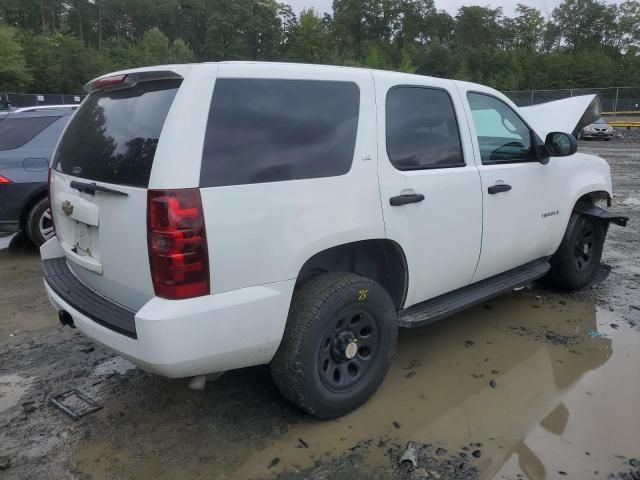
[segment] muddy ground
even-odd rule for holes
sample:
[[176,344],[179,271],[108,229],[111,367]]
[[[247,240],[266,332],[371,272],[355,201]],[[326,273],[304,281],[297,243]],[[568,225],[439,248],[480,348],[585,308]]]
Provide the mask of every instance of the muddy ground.
[[[187,390],[185,380],[169,380],[145,373],[70,329],[59,326],[45,295],[40,277],[38,253],[18,237],[0,239],[0,284],[0,478],[155,479],[196,478],[369,479],[471,479],[640,478],[640,408],[640,135],[608,142],[582,142],[579,148],[607,157],[612,167],[616,196],[612,210],[631,216],[629,228],[611,228],[603,257],[614,269],[602,285],[576,294],[564,294],[536,286],[508,294],[435,325],[401,333],[397,357],[382,388],[366,406],[340,420],[324,422],[305,417],[281,398],[271,381],[267,366],[229,372],[201,392]],[[50,398],[75,388],[102,404],[103,408],[75,421],[48,403]],[[397,464],[404,452],[406,461]]]

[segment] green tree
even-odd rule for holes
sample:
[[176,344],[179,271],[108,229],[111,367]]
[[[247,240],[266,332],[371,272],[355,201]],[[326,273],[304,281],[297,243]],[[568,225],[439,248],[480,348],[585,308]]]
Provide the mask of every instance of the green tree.
[[144,33],[143,37],[136,47],[137,55],[137,62],[139,66],[154,65],[169,63],[170,57],[169,41],[166,35],[163,34],[158,27],[154,27]]
[[190,63],[194,61],[195,57],[193,53],[187,44],[181,39],[178,39],[172,43],[170,54],[170,63]]
[[12,28],[0,25],[0,91],[19,91],[28,85],[31,80],[31,76],[26,67],[26,63],[22,47],[15,37],[16,31]]
[[316,12],[313,8],[302,10],[298,21],[293,25],[287,42],[286,51],[287,58],[291,60],[313,63],[328,63],[331,58],[331,36],[327,24]]
[[553,20],[558,27],[567,46],[576,50],[583,48],[592,48],[597,47],[603,42],[606,32],[610,31],[615,19],[611,10],[607,8],[605,4],[595,0],[566,0],[553,10]]

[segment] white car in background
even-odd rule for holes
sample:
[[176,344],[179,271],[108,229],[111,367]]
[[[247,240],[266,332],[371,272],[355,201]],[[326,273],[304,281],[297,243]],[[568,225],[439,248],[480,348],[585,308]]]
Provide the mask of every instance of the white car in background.
[[50,169],[50,197],[56,236],[41,247],[45,287],[62,323],[77,326],[82,332],[145,369],[169,377],[194,377],[197,383],[210,373],[269,363],[274,381],[284,396],[310,414],[323,418],[340,417],[364,403],[380,387],[396,350],[398,328],[423,326],[540,278],[564,290],[587,287],[598,270],[608,224],[627,222],[594,204],[613,197],[608,163],[599,157],[578,152],[574,136],[529,124],[526,114],[501,93],[482,85],[409,74],[329,66],[244,62],[227,62],[143,68],[109,74],[88,83],[89,94],[71,120],[59,143]]
[[606,140],[610,140],[614,137],[615,132],[614,128],[609,125],[604,118],[601,117],[592,123],[584,127],[581,131],[581,139],[594,139],[598,138]]

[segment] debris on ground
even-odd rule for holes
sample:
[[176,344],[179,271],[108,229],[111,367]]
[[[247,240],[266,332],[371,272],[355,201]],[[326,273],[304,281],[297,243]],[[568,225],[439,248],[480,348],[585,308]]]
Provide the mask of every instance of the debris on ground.
[[413,441],[409,441],[406,446],[405,450],[403,454],[397,463],[401,464],[405,462],[410,462],[414,468],[418,468],[418,457],[423,445],[417,443]]
[[22,403],[22,408],[24,412],[25,413],[30,413],[36,410],[37,408],[34,401],[27,401]]
[[491,380],[489,383],[490,387],[492,388],[496,388],[497,384],[496,384],[495,380]]
[[555,345],[568,345],[575,341],[576,337],[574,336],[562,335],[556,334],[552,332],[545,333],[545,338]]
[[607,336],[602,332],[600,332],[596,330],[590,330],[587,332],[587,336],[593,338],[597,338]]
[[440,447],[436,448],[434,453],[434,447],[430,445],[426,445],[410,441],[407,446],[396,467],[397,471],[401,478],[405,478],[409,480],[425,480],[429,479],[448,480],[477,480],[479,475],[478,468],[466,458],[468,456],[463,452],[456,454],[448,455],[446,450]]
[[640,459],[631,458],[627,462],[630,468],[625,471],[611,474],[606,477],[610,480],[640,480]]
[[76,389],[72,389],[64,393],[51,398],[50,403],[74,419],[77,419],[88,414],[96,411],[102,408],[102,405],[88,397]]
[[0,458],[0,470],[6,470],[10,468],[11,466],[11,461],[9,457],[7,456],[3,456],[1,457]]

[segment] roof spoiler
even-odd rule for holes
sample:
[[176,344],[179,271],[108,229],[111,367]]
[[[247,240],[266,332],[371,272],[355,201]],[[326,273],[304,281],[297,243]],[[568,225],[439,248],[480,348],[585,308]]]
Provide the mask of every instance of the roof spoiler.
[[141,82],[155,80],[161,80],[182,79],[183,77],[175,72],[162,70],[149,70],[147,71],[134,71],[127,73],[118,73],[100,77],[85,84],[84,89],[87,93],[92,93],[101,90],[109,91],[130,88]]

